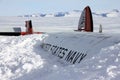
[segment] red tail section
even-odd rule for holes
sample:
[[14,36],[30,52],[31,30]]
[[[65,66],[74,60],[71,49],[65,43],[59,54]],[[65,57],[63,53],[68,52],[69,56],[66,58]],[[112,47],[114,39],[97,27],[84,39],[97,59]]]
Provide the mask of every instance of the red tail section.
[[82,12],[78,25],[78,30],[76,31],[83,31],[81,30],[89,32],[93,32],[93,22],[91,10],[89,6],[87,6],[87,8],[86,6]]
[[29,21],[25,21],[26,32],[21,32],[21,35],[25,35],[32,34],[42,34],[44,32],[33,32],[32,23],[32,21],[30,19]]
[[25,23],[26,30],[26,34],[33,34],[32,23],[32,21],[30,19],[29,21],[25,21],[26,25]]

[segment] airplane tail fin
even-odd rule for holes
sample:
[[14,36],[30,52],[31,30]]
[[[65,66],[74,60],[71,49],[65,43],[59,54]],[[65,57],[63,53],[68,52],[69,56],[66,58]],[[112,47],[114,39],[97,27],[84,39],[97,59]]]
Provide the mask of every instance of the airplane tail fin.
[[32,23],[32,21],[30,19],[29,21],[25,21],[25,23],[26,31],[24,32],[22,32],[21,28],[17,27],[15,27],[13,28],[14,32],[0,32],[0,35],[9,36],[18,36],[22,35],[35,34],[43,34],[45,32],[33,32]]
[[21,35],[25,35],[32,34],[42,34],[44,32],[34,32],[32,26],[32,21],[30,20],[26,21],[25,22],[26,32],[21,32]]
[[93,32],[93,22],[91,10],[89,6],[87,6],[87,8],[86,6],[82,12],[81,16],[79,20],[78,26],[78,30],[75,31],[80,31]]
[[30,19],[29,21],[25,21],[26,33],[27,34],[33,34],[32,23],[32,21]]

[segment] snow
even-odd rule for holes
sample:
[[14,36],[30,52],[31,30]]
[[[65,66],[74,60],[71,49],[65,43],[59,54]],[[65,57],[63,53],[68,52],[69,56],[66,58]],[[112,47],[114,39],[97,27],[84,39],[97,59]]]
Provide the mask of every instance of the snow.
[[37,42],[41,42],[40,41],[34,38],[35,39],[30,39],[29,36],[24,37],[20,36],[22,37],[2,37],[0,41],[1,41],[0,44],[1,44],[0,51],[1,49],[0,54],[0,79],[3,80],[7,80],[16,78],[30,72],[35,69],[39,67],[40,68],[42,68],[44,63],[42,58],[33,51],[34,50],[33,48],[35,47],[33,47]]
[[[76,29],[77,29],[77,25],[78,23],[79,17],[42,17],[44,18],[36,17],[27,18],[23,17],[0,17],[0,28],[5,28],[9,31],[8,27],[9,28],[16,27],[21,27],[23,31],[25,30],[24,25],[24,21],[27,20],[31,19],[33,21],[34,31],[43,31],[48,33],[42,34],[38,34],[22,36],[17,36],[19,37],[13,36],[0,36],[0,80],[81,80],[119,80],[120,78],[120,37],[119,39],[120,31],[119,33],[120,25],[120,18],[118,17],[105,17],[95,16],[93,17],[94,21],[95,32],[93,33],[89,33],[83,32],[81,33],[72,31]],[[58,47],[67,48],[67,49],[87,54],[81,61],[82,62],[73,64],[72,63],[68,61],[68,62],[61,58],[51,54],[53,53],[49,50],[44,50],[46,49],[41,47],[41,46],[47,43],[54,45],[57,45]],[[98,33],[99,25],[102,24],[103,29],[103,33]],[[63,49],[62,54],[64,51]]]

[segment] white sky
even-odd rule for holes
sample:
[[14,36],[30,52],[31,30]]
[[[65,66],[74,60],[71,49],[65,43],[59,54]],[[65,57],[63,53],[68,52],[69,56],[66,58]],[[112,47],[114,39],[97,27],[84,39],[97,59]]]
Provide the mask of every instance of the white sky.
[[85,6],[89,5],[93,11],[103,11],[115,9],[119,9],[120,11],[120,0],[0,0],[0,16],[13,15],[21,15],[25,14],[40,13],[40,12],[43,13],[52,13],[60,11],[65,11],[78,10],[82,10]]

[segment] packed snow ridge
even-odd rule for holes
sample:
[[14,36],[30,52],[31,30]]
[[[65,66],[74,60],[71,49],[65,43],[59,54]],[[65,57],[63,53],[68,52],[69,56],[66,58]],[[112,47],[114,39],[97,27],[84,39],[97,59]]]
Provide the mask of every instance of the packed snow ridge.
[[[82,11],[78,10],[72,10],[74,11],[66,12],[59,12],[46,14],[45,13],[41,13],[28,15],[19,16],[22,17],[79,17]],[[94,17],[95,16],[108,17],[120,17],[120,11],[116,9],[112,9],[114,10],[110,11],[103,13],[105,12],[101,13],[103,12],[99,13],[95,12],[92,13]]]
[[[81,80],[119,80],[120,78],[120,42],[118,42],[115,44],[101,49],[100,52],[93,56],[86,59],[79,64],[73,65],[65,65],[60,63],[58,59],[59,58],[56,58],[49,53],[43,50],[40,46],[45,38],[49,36],[48,34],[39,35],[37,34],[38,35],[33,35],[14,37],[1,37],[0,40],[0,45],[1,43],[0,50],[0,79],[3,80]],[[78,36],[72,36],[71,39],[73,39]],[[117,39],[112,38],[114,42]]]

